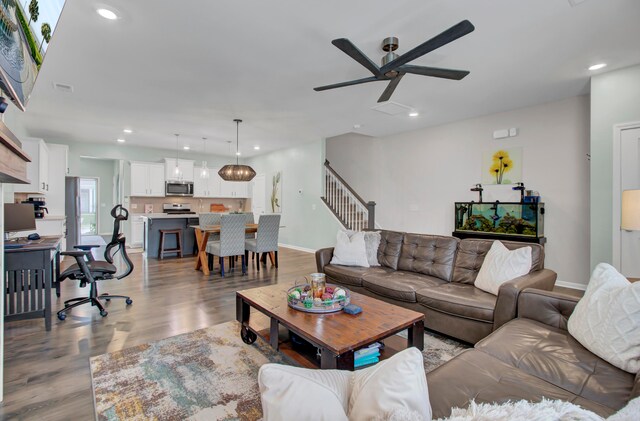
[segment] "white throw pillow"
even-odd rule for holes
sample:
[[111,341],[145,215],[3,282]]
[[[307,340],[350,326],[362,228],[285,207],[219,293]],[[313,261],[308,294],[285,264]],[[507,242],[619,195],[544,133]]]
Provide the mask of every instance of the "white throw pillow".
[[[380,266],[377,255],[381,239],[381,235],[380,231],[363,231],[364,235],[366,255],[367,255],[367,260],[370,267]],[[346,233],[350,237],[359,231],[347,230]]]
[[370,420],[402,410],[416,415],[416,420],[431,420],[431,410],[422,354],[417,348],[411,347],[371,367],[354,372],[335,370],[313,370],[274,364],[265,364],[260,369],[258,379],[261,396],[264,421],[274,421],[298,419],[331,420]]
[[531,247],[522,247],[514,250],[510,250],[499,241],[495,240],[487,253],[474,283],[477,288],[490,293],[494,295],[498,295],[499,289],[502,284],[516,278],[527,274],[531,270],[532,260]]
[[340,230],[337,234],[336,246],[335,246],[332,259],[330,263],[339,265],[352,266],[369,267],[366,250],[363,232],[357,232],[352,235],[350,239],[347,232]]
[[611,364],[621,369],[634,374],[640,370],[640,282],[631,283],[613,267],[605,263],[599,263],[594,270],[584,295],[578,303],[568,321],[568,332],[586,348]]

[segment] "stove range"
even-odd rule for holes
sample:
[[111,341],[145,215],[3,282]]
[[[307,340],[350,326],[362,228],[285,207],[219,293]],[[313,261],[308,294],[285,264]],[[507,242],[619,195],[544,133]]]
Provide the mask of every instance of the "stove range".
[[191,204],[175,203],[164,203],[163,206],[163,213],[172,215],[189,214],[196,214],[196,212],[191,210]]

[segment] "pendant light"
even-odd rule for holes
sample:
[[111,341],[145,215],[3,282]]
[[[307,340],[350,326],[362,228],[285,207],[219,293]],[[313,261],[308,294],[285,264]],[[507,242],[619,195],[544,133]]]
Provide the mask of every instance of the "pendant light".
[[249,165],[241,165],[238,163],[239,149],[239,123],[243,121],[239,119],[234,119],[237,125],[236,154],[236,164],[228,164],[221,168],[218,173],[223,180],[228,181],[233,181],[244,182],[251,181],[256,176],[256,172]]
[[[202,163],[200,174],[200,178],[203,179],[209,179],[210,173],[209,175],[209,170],[207,165],[207,161],[203,160]],[[203,144],[204,155],[206,158],[206,138],[204,137],[202,138]]]
[[179,178],[180,174],[179,161],[178,162],[179,156],[179,134],[175,134],[176,138],[176,160],[175,165],[174,174],[176,178]]

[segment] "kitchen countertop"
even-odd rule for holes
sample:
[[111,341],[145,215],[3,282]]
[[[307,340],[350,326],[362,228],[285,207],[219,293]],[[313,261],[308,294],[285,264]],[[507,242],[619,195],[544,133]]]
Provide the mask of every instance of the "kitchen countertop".
[[195,218],[199,218],[198,214],[176,214],[156,213],[149,213],[145,214],[133,214],[136,216],[140,216],[144,218],[153,219],[174,219]]
[[63,215],[50,215],[46,214],[44,218],[37,218],[36,221],[58,220],[65,220],[67,216]]

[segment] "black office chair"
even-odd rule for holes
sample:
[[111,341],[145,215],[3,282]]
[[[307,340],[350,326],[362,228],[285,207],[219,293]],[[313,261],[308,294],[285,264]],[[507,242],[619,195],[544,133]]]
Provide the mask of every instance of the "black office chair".
[[[61,252],[62,255],[75,257],[77,263],[72,265],[62,273],[58,279],[58,283],[66,279],[79,280],[81,288],[90,283],[90,292],[89,297],[78,297],[65,301],[65,307],[56,314],[60,320],[65,320],[67,310],[88,303],[99,308],[101,316],[105,317],[108,313],[99,300],[109,301],[113,298],[124,298],[128,306],[133,302],[129,296],[113,295],[106,293],[98,294],[97,281],[112,279],[121,279],[129,275],[133,270],[134,266],[126,252],[124,235],[120,233],[120,222],[128,220],[129,211],[120,205],[116,205],[110,212],[114,219],[114,229],[111,241],[107,244],[104,255],[105,261],[98,261],[94,259],[91,250],[99,245],[74,245],[77,250]],[[126,266],[124,273],[118,274],[113,258],[119,251]]]

